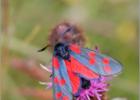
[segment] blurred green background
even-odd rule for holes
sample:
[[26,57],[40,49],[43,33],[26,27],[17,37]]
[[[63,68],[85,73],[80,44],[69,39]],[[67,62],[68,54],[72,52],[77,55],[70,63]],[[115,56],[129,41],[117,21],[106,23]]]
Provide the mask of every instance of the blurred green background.
[[[26,86],[40,89],[44,89],[46,87],[41,86],[38,81],[28,77],[28,76],[14,69],[13,68],[10,61],[15,58],[30,59],[36,60],[39,63],[47,64],[51,60],[50,55],[49,58],[47,52],[39,53],[36,51],[46,44],[48,34],[51,28],[55,26],[56,24],[61,22],[65,20],[79,24],[83,27],[85,35],[87,39],[86,46],[92,48],[97,44],[100,48],[101,52],[105,52],[106,54],[111,56],[119,60],[123,65],[123,72],[116,78],[111,82],[111,87],[109,93],[110,98],[120,97],[127,98],[127,100],[138,100],[138,39],[138,14],[137,16],[138,8],[138,0],[7,0],[8,4],[7,9],[8,7],[7,13],[8,21],[4,22],[2,18],[1,22],[1,26],[2,25],[7,22],[7,27],[5,28],[9,31],[2,29],[0,44],[1,48],[8,47],[2,51],[2,59],[7,59],[2,64],[1,68],[3,85],[2,100],[41,100],[30,96],[23,96],[16,91],[17,88]],[[8,54],[4,54],[4,51],[7,50]],[[5,9],[2,9],[2,13],[5,12]],[[3,58],[6,56],[8,58]],[[8,60],[8,63],[5,62]]]

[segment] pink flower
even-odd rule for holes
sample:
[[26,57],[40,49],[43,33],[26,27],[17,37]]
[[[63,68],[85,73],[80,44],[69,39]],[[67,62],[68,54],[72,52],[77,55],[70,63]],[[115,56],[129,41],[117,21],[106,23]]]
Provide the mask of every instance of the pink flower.
[[91,82],[91,87],[90,85],[89,89],[83,89],[80,91],[80,95],[78,96],[76,100],[90,100],[90,97],[95,97],[99,100],[101,100],[101,95],[102,97],[101,92],[109,91],[108,90],[108,85],[110,85],[105,82],[107,81],[105,77],[101,77],[98,79],[89,81]]

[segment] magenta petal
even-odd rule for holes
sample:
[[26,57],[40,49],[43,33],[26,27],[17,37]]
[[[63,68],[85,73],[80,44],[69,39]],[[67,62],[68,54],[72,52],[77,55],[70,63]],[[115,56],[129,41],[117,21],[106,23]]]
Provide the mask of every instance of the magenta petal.
[[78,96],[76,100],[91,100],[89,98],[90,96],[95,97],[99,100],[101,100],[101,95],[102,97],[101,92],[109,91],[108,90],[107,78],[105,77],[100,77],[99,79],[95,80],[91,80],[91,84],[90,88],[85,90],[83,88],[80,92],[79,97]]

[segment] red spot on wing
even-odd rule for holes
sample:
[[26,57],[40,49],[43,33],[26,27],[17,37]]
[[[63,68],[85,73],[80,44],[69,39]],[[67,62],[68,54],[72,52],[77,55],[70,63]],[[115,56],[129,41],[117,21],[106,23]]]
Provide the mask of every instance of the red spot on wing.
[[56,98],[59,99],[61,99],[59,98],[63,95],[62,94],[61,92],[57,92],[56,94]]
[[88,54],[89,58],[89,62],[91,65],[95,64],[95,53],[92,51],[91,50]]
[[69,100],[68,96],[65,96],[61,99],[64,100]]
[[93,51],[89,51],[91,52],[88,52],[88,55],[90,58],[95,57],[95,53]]
[[80,81],[79,77],[75,74],[74,73],[72,69],[74,62],[72,65],[71,62],[73,61],[70,62],[66,60],[65,59],[65,63],[68,70],[67,70],[69,77],[71,83],[72,89],[73,94],[76,94],[78,91],[80,85]]
[[66,81],[63,79],[60,80],[56,77],[54,77],[54,82],[55,84],[59,84],[63,86],[64,84],[65,86]]
[[88,78],[91,79],[97,78],[100,76],[94,72],[86,67],[86,66],[83,65],[79,62],[73,57],[71,55],[71,62],[70,62],[66,60],[64,60],[66,65],[67,70],[70,80],[72,88],[72,90],[73,94],[77,93],[80,85],[80,81],[79,77],[76,73],[83,75],[83,76]]
[[74,52],[78,54],[82,53],[81,52],[80,47],[78,45],[74,44],[72,44],[71,46],[70,44],[70,49]]
[[68,74],[71,82],[72,88],[73,95],[74,94],[76,94],[77,93],[80,86],[80,81],[79,77],[72,72],[70,71],[68,71]]
[[59,62],[57,57],[53,57],[52,64],[55,69],[58,69],[60,66]]
[[57,84],[59,83],[59,81],[57,77],[54,77],[54,83]]
[[109,58],[103,58],[103,63],[105,64],[109,64]]
[[108,73],[112,72],[111,71],[111,67],[109,66],[104,66],[104,71]]
[[90,69],[79,62],[73,57],[71,57],[71,63],[72,61],[71,70],[74,72],[80,74],[86,77],[92,79],[97,78],[100,76],[93,71],[91,70]]
[[95,64],[95,58],[91,58],[90,57],[89,62],[91,65]]
[[61,79],[60,82],[61,85],[65,85],[66,82],[65,79]]

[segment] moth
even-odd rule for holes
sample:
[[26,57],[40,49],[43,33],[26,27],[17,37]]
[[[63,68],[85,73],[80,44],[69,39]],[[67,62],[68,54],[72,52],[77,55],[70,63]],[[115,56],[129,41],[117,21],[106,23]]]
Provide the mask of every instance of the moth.
[[[52,60],[52,76],[51,74],[53,85],[53,94],[54,100],[72,100],[74,96],[75,97],[78,97],[81,89],[88,89],[90,86],[91,85],[90,80],[96,80],[103,76],[110,76],[115,75],[121,72],[122,70],[122,65],[116,60],[111,57],[105,55],[100,53],[95,50],[93,50],[86,48],[80,47],[79,45],[72,43],[62,42],[58,42],[54,47],[53,55]],[[67,30],[62,34],[65,34],[69,31],[71,31],[71,28]],[[45,50],[48,46],[47,46],[40,50],[41,51]]]
[[90,81],[88,80],[92,80],[100,78],[102,76],[109,76],[114,75],[120,73],[122,69],[122,65],[118,62],[112,58],[108,56],[101,54],[93,50],[88,49],[86,48],[82,48],[75,44],[70,44],[68,45],[64,43],[59,43],[55,45],[52,61],[52,70],[53,75],[52,77],[53,81],[54,99],[57,100],[72,100],[73,96],[77,97],[79,94],[80,89],[84,88],[85,89],[89,88],[90,84]]

